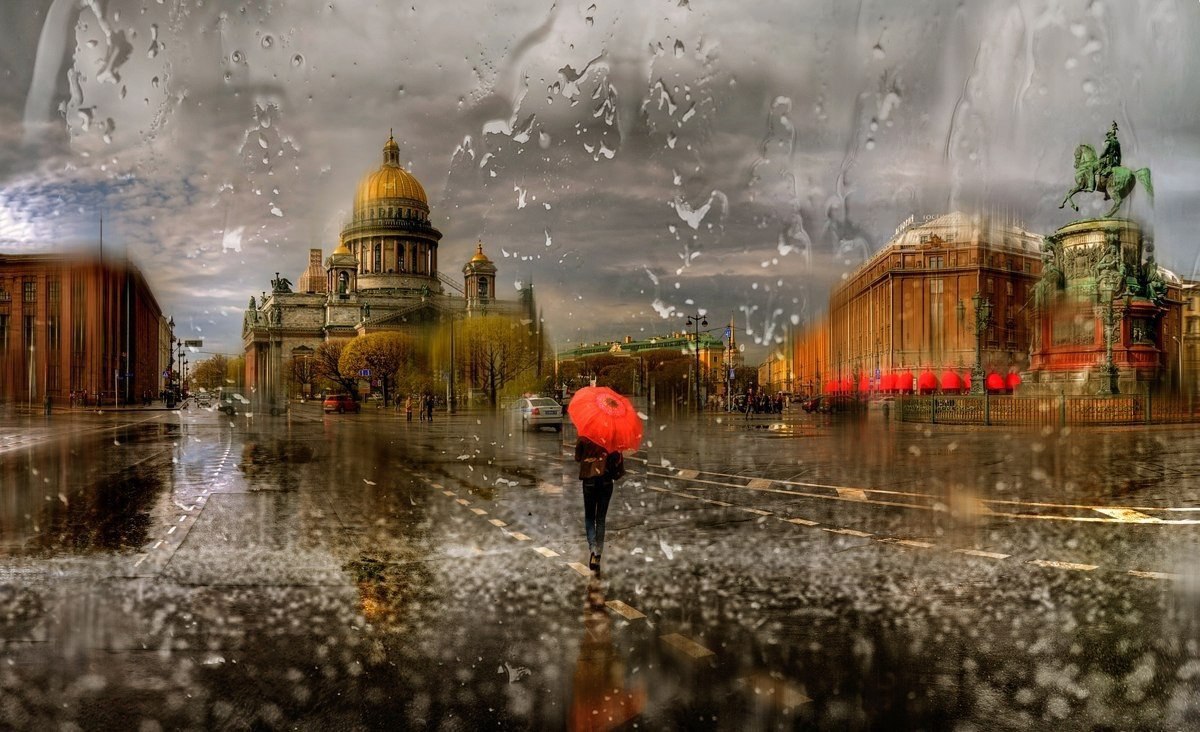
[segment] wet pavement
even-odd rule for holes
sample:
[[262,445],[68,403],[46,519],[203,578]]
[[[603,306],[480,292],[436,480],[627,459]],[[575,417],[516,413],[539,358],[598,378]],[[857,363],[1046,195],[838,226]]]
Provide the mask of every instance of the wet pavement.
[[210,411],[60,415],[5,420],[0,435],[0,727],[22,729],[395,728],[1014,729],[1184,729],[1200,727],[1200,577],[1194,567],[1200,540],[1200,440],[1191,428],[1008,431],[791,415],[782,418],[650,417],[646,444],[613,496],[603,574],[589,574],[570,432],[521,432],[509,421],[478,413],[407,423],[390,411],[328,416],[307,404],[284,416],[229,417]]

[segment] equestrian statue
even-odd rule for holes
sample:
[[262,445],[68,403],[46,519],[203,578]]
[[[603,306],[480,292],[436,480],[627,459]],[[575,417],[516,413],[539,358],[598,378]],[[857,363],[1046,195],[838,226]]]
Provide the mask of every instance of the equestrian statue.
[[1085,143],[1077,146],[1074,153],[1075,183],[1060,205],[1060,209],[1069,204],[1078,213],[1079,207],[1072,201],[1075,194],[1083,192],[1102,192],[1105,200],[1113,200],[1112,208],[1102,217],[1112,219],[1124,201],[1129,197],[1139,180],[1153,201],[1153,187],[1149,168],[1132,169],[1121,166],[1121,150],[1117,137],[1118,127],[1115,120],[1106,135],[1105,147],[1098,158],[1092,146]]

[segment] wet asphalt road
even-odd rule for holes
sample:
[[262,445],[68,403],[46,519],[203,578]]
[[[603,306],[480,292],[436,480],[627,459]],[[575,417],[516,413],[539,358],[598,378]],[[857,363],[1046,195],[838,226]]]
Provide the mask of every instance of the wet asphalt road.
[[783,420],[651,418],[646,445],[613,496],[603,574],[589,576],[571,434],[521,432],[507,421],[476,413],[407,424],[389,412],[325,416],[308,404],[283,417],[234,417],[201,410],[7,419],[0,427],[0,727],[24,729],[388,728],[911,729],[1186,729],[1200,727],[1200,583],[1194,567],[1200,538],[1200,455],[1195,431],[1187,427],[1024,432],[791,416]]

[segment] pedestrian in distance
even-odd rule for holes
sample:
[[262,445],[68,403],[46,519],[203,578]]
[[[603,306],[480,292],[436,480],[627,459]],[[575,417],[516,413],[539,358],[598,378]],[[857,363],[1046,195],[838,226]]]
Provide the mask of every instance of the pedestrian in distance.
[[426,405],[426,420],[432,424],[435,404],[435,399],[432,395],[428,395]]
[[417,407],[418,413],[419,421],[425,421],[426,407],[426,395],[422,395],[419,399]]
[[405,400],[404,405],[405,412],[406,416],[406,421],[411,423],[413,414],[413,403],[412,396],[408,395]]
[[579,437],[575,450],[575,461],[580,463],[579,477],[582,482],[584,506],[585,531],[589,546],[589,569],[599,574],[605,538],[605,521],[614,486],[614,481],[624,476],[625,472],[622,452],[618,451],[609,451],[602,446],[584,437]]

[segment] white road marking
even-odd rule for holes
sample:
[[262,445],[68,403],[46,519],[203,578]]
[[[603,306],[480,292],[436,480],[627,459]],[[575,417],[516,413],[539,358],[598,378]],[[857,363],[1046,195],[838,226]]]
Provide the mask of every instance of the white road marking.
[[1150,516],[1135,510],[1124,508],[1094,508],[1093,510],[1124,522],[1139,523],[1162,523],[1162,519]]
[[628,620],[636,620],[645,618],[644,614],[626,604],[619,600],[611,600],[605,603],[612,610]]
[[1066,569],[1081,571],[1091,571],[1097,569],[1099,565],[1093,565],[1051,560],[1046,560],[1037,559],[1033,560],[1028,560],[1026,564],[1051,568]]
[[181,523],[185,521],[187,517],[186,515],[181,515],[178,522]]
[[152,549],[156,549],[158,548],[164,543],[163,540],[159,540],[152,548]]
[[470,502],[465,499],[464,499],[458,498],[460,499],[456,499],[456,502],[464,506],[469,506]]
[[934,544],[926,542],[915,540],[888,538],[880,538],[879,541],[885,543],[911,547],[916,548],[930,548],[934,547]]
[[456,493],[452,491],[443,491],[444,496],[452,497],[456,496]]
[[1128,574],[1133,576],[1152,579],[1171,580],[1178,580],[1183,578],[1180,574],[1160,572],[1136,570],[1129,570]]
[[587,566],[577,562],[571,562],[566,565],[582,576],[590,578],[592,573]]
[[558,553],[546,547],[538,547],[534,548],[534,552],[535,551],[544,557],[548,558],[552,558],[560,556]]
[[178,527],[173,525],[168,529],[167,534],[169,535],[174,533],[177,528]]
[[472,507],[470,510],[477,515],[486,515],[488,511],[478,508]]
[[793,518],[783,519],[787,522],[799,525],[806,526],[818,526],[820,522],[818,522],[796,517],[798,518]]
[[851,529],[837,528],[822,528],[822,530],[831,533],[851,536],[863,538],[868,538],[873,536],[871,533],[859,531]]
[[714,505],[725,507],[729,507],[733,504],[726,502],[717,500],[707,499],[700,499],[707,503]]
[[145,559],[150,555],[143,555],[135,562],[134,566],[135,568],[140,566],[141,563],[145,561]]
[[849,500],[866,502],[868,499],[867,495],[864,490],[856,488],[839,488],[836,488],[839,497]]
[[1007,554],[971,549],[955,549],[953,552],[971,556],[1000,560],[1009,558],[1011,555]]
[[697,659],[716,655],[715,653],[696,642],[681,635],[676,633],[660,636],[664,642],[694,659]]
[[765,516],[773,514],[769,511],[747,507],[741,507],[741,510],[746,512]]
[[774,481],[763,478],[754,478],[747,483],[746,487],[755,489],[768,488],[773,485]]
[[508,525],[506,523],[498,519],[489,519],[489,523],[497,527],[503,528]]
[[689,480],[698,477],[700,471],[691,469],[684,469],[676,471],[675,477],[682,479]]
[[512,537],[519,541],[531,541],[530,537],[520,532],[514,532],[510,532]]

